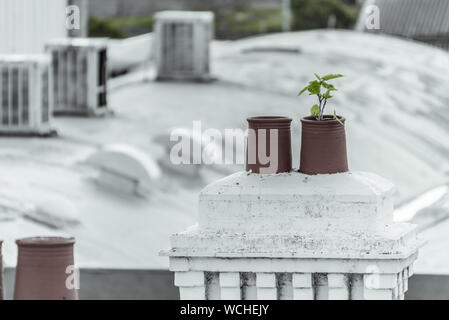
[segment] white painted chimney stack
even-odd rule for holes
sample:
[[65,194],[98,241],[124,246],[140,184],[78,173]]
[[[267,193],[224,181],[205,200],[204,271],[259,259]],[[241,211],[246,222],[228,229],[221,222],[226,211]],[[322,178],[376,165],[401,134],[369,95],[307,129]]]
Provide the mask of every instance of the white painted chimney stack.
[[275,175],[262,175],[243,172],[235,174],[209,185],[201,192],[199,200],[199,224],[171,237],[171,250],[162,253],[170,258],[170,270],[175,272],[175,284],[179,287],[181,299],[356,299],[403,299],[408,286],[408,279],[413,273],[412,265],[422,243],[417,237],[416,225],[393,222],[393,202],[394,184],[372,173],[358,172],[310,176],[295,172]]

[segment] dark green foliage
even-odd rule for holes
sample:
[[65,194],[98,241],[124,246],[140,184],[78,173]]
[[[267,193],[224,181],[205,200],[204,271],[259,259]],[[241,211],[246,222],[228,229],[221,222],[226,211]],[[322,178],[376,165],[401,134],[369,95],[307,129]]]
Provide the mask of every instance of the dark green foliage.
[[329,16],[334,15],[337,21],[336,28],[352,28],[357,19],[359,9],[354,6],[346,4],[340,0],[291,0],[292,12],[292,28],[295,30],[302,30],[322,28],[327,28]]
[[[282,28],[282,12],[280,7],[252,7],[244,4],[231,6],[212,6],[206,2],[202,6],[196,7],[193,10],[212,10],[215,14],[216,38],[221,39],[234,39],[259,34],[274,32],[280,32]],[[352,4],[353,0],[292,0],[292,30],[301,30],[323,28],[327,27],[329,16],[334,15],[336,19],[336,28],[350,28],[355,24],[358,13],[358,8]],[[89,20],[89,36],[98,37],[124,38],[150,32],[153,28],[153,17],[148,15],[142,16],[120,17],[113,17],[100,19],[92,15]]]
[[249,7],[242,5],[238,6],[234,6],[228,10],[218,9],[214,9],[215,17],[216,37],[219,39],[233,39],[265,33],[278,32],[282,31],[282,16],[280,8],[267,8]]
[[102,37],[119,38],[117,39],[125,38],[141,34],[147,33],[152,31],[154,21],[152,16],[143,16],[121,17],[116,17],[103,19],[99,19],[93,16],[91,16],[89,20],[89,36],[94,37]]

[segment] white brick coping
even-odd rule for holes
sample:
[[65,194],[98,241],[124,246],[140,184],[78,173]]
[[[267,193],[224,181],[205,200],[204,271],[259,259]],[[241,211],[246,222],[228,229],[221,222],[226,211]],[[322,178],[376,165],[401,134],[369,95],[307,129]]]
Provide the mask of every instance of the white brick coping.
[[411,265],[417,258],[416,252],[405,259],[392,259],[388,260],[372,259],[322,259],[306,258],[302,259],[292,258],[231,258],[209,257],[175,257],[171,256],[169,262],[169,270],[176,272],[185,272],[196,271],[200,272],[209,271],[217,272],[264,273],[316,273],[367,274],[373,273],[382,274],[395,274],[400,272]]
[[312,234],[305,231],[298,230],[295,234],[280,234],[276,235],[262,234],[244,234],[220,232],[205,232],[197,228],[171,236],[171,250],[162,252],[162,254],[175,257],[209,257],[238,258],[242,257],[265,258],[314,258],[355,259],[359,258],[368,259],[405,259],[415,252],[425,243],[417,237],[416,225],[402,224],[389,225],[383,232],[374,233],[358,232],[348,233],[332,230]]

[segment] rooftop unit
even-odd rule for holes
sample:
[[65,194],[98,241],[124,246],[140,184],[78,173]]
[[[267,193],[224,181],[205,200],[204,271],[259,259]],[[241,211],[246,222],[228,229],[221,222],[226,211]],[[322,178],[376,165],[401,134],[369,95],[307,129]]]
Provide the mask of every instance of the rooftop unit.
[[155,50],[157,77],[158,80],[195,80],[206,81],[211,79],[210,75],[209,60],[209,45],[214,33],[214,16],[212,12],[175,11],[165,11],[155,14],[155,29],[156,41]]
[[75,38],[65,38],[63,39],[54,39],[47,43],[46,50],[52,57],[54,81],[53,89],[55,100],[55,114],[84,115],[103,115],[107,110],[107,42],[103,39]]
[[5,135],[28,134],[47,135],[53,133],[52,124],[53,101],[51,63],[50,58],[45,55],[0,55],[0,134]]

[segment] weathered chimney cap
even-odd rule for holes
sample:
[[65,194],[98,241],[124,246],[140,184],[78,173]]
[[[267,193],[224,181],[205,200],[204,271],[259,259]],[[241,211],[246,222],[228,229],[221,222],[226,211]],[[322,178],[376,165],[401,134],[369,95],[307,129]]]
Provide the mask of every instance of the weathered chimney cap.
[[391,182],[372,173],[360,172],[310,176],[296,172],[273,175],[263,175],[240,172],[218,181],[208,186],[201,192],[199,207],[199,224],[182,233],[176,234],[171,237],[172,250],[166,254],[171,256],[281,258],[365,259],[402,259],[413,255],[422,243],[417,238],[416,225],[393,222],[393,196],[395,188]]

